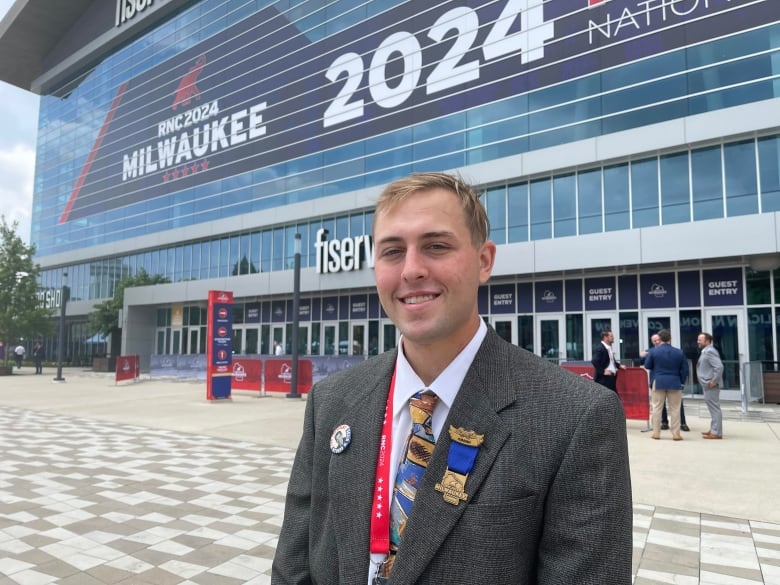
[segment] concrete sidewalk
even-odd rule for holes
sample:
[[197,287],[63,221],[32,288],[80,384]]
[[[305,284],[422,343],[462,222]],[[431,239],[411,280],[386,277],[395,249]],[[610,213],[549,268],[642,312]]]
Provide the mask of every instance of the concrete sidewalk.
[[[780,584],[780,506],[776,496],[780,478],[780,406],[753,405],[746,416],[737,403],[724,403],[724,441],[702,440],[700,432],[708,429],[709,418],[702,402],[686,399],[686,413],[691,432],[683,434],[684,442],[673,442],[668,431],[663,432],[661,441],[651,440],[646,421],[627,421],[635,510],[635,584],[666,583]],[[274,482],[256,476],[249,482],[263,486],[254,490],[273,500],[275,514],[263,517],[265,538],[254,560],[256,572],[233,581],[226,580],[236,559],[200,569],[185,581],[165,578],[174,561],[146,558],[147,572],[135,573],[122,564],[123,573],[94,583],[209,583],[205,576],[223,575],[218,583],[266,583],[268,579],[276,531],[289,467],[301,428],[306,399],[289,399],[282,395],[262,395],[235,391],[230,401],[207,402],[204,383],[149,379],[115,385],[112,375],[65,369],[65,383],[53,383],[54,371],[34,376],[32,368],[24,368],[12,377],[0,377],[0,408],[15,425],[21,424],[35,436],[34,425],[42,421],[70,421],[84,419],[106,423],[113,432],[157,436],[159,430],[176,433],[177,440],[189,440],[189,435],[225,440],[249,455],[259,449],[278,462],[273,470]],[[21,573],[37,569],[2,560],[6,547],[0,537],[0,583],[49,583],[45,577],[24,579]],[[14,474],[0,467],[0,498],[4,497],[2,482]],[[60,580],[56,583],[86,583],[83,570],[73,581]],[[169,511],[165,517],[182,518],[187,510]],[[222,442],[225,458],[234,455]],[[162,488],[145,486],[144,494]],[[0,534],[9,530],[0,522]],[[119,560],[102,561],[117,564]]]
[[[662,441],[651,441],[645,421],[628,420],[628,429],[634,501],[669,506],[693,511],[780,523],[780,505],[776,495],[780,486],[780,405],[750,405],[750,417],[743,416],[739,403],[724,403],[724,441],[709,441],[701,438],[701,432],[709,429],[709,419],[703,401],[686,399],[687,419],[692,432],[683,434],[684,442],[672,442],[670,431],[662,431]],[[33,410],[212,436],[272,446],[297,447],[306,399],[287,399],[284,394],[269,393],[265,396],[245,391],[234,391],[230,401],[206,401],[205,382],[143,379],[137,382],[114,383],[113,374],[101,374],[78,370],[64,371],[65,383],[53,383],[54,372],[36,376],[31,368],[22,368],[21,373],[8,378],[0,377],[0,404]]]

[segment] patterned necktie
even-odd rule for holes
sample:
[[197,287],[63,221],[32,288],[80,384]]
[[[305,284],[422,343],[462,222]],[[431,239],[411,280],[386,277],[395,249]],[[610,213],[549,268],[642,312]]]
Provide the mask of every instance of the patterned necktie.
[[439,398],[434,394],[417,392],[410,400],[409,405],[412,423],[412,429],[406,444],[405,453],[398,467],[391,508],[390,549],[391,553],[387,561],[383,566],[383,575],[389,576],[393,561],[405,529],[406,523],[412,507],[417,489],[433,452],[435,440],[431,428],[432,413]]

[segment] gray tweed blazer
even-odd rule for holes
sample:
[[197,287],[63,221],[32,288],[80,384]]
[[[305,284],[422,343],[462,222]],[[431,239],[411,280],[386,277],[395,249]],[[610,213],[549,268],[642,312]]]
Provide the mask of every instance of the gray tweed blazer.
[[[465,488],[470,498],[456,506],[446,503],[434,487],[445,472],[451,439],[443,430],[419,489],[393,569],[390,584],[452,584],[627,585],[631,583],[632,552],[632,502],[624,412],[615,393],[507,343],[490,328],[451,408],[444,430],[453,424],[485,436]],[[309,393],[302,436],[289,482],[284,518],[273,566],[272,584],[366,585],[369,559],[369,524],[381,423],[396,354],[394,350],[319,382]],[[332,454],[328,443],[335,427],[348,424],[352,432],[351,443],[341,454]]]

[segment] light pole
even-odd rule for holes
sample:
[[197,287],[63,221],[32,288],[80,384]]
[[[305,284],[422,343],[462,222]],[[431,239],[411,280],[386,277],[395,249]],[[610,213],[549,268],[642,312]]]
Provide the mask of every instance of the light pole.
[[65,380],[62,374],[63,349],[65,336],[65,317],[67,297],[67,273],[66,271],[62,273],[59,325],[58,336],[57,359],[57,374],[53,381],[57,382],[64,382]]
[[294,237],[294,265],[293,304],[292,347],[291,380],[291,392],[286,396],[289,398],[299,398],[298,388],[299,336],[299,315],[300,293],[301,233],[296,233]]

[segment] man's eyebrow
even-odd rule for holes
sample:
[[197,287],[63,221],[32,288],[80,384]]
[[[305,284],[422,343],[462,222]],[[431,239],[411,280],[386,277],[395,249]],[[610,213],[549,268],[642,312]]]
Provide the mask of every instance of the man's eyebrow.
[[[455,232],[445,230],[443,231],[431,231],[420,234],[419,239],[430,240],[430,239],[447,238],[455,237]],[[376,242],[378,244],[397,243],[406,241],[403,237],[390,235],[385,237],[384,237]]]

